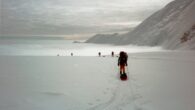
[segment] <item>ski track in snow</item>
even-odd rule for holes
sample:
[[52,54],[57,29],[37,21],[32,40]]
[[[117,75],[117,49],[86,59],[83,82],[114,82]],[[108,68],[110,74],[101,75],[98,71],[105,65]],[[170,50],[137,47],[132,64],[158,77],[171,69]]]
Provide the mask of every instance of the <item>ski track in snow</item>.
[[[136,103],[136,99],[137,100],[142,97],[139,93],[136,92],[136,79],[134,79],[128,68],[131,67],[131,63],[127,68],[126,71],[127,69],[128,80],[126,81],[120,81],[122,80],[118,79],[117,85],[112,94],[112,97],[106,102],[100,104],[88,109],[89,110],[124,110],[128,109],[137,110],[143,110],[141,106]],[[119,79],[119,73],[117,72],[118,76]],[[115,70],[117,71],[118,71],[119,70]]]
[[[132,56],[129,58],[129,63],[128,67],[126,69],[128,77],[128,80],[126,81],[121,81],[119,78],[119,71],[117,70],[115,70],[117,75],[118,80],[117,85],[113,90],[112,97],[106,102],[100,104],[88,109],[89,110],[130,110],[128,109],[135,110],[146,110],[146,108],[144,108],[144,105],[149,103],[151,102],[146,99],[145,100],[141,94],[140,95],[138,89],[142,88],[141,87],[140,83],[139,85],[138,83],[135,75],[131,73],[131,69],[133,65],[131,63],[133,62],[131,60],[148,60],[169,61],[189,61],[185,59],[171,58],[165,58],[161,56],[162,57],[138,57]],[[116,78],[115,76],[114,78]]]

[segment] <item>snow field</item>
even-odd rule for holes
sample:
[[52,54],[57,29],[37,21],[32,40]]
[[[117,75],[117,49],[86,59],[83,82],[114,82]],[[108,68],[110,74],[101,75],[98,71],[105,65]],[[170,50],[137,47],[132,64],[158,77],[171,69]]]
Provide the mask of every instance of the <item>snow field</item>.
[[195,67],[194,52],[147,52],[143,53],[139,53],[129,54],[128,68],[127,70],[129,78],[127,81],[120,81],[118,76],[117,57],[112,57],[108,56],[104,57],[37,57],[5,56],[0,56],[0,109],[5,110],[130,110],[185,110],[194,110],[195,94],[194,96],[195,88],[193,83],[195,79],[195,73],[194,75]]

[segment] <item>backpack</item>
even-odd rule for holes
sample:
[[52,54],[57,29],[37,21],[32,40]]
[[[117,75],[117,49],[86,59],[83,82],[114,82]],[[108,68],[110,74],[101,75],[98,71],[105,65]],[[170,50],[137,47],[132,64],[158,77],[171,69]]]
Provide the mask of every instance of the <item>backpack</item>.
[[126,64],[127,60],[127,53],[126,53],[122,51],[121,53],[120,51],[120,64]]

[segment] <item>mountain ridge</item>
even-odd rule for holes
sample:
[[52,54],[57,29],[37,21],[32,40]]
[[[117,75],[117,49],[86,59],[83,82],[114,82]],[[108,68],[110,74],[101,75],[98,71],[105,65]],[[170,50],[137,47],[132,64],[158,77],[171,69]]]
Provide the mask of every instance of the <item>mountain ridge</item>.
[[194,49],[194,37],[192,36],[195,36],[192,32],[191,37],[191,39],[186,41],[187,42],[182,42],[181,39],[187,31],[189,31],[195,24],[195,16],[193,13],[195,9],[195,0],[175,0],[168,4],[162,9],[156,12],[149,17],[145,20],[132,31],[129,32],[125,34],[118,35],[116,38],[112,39],[112,36],[109,37],[110,41],[106,40],[105,41],[106,37],[104,36],[98,38],[96,35],[96,39],[92,40],[87,40],[87,42],[93,42],[99,43],[95,41],[104,41],[104,43],[109,43],[117,45],[129,45],[150,46],[162,46],[163,48],[170,49]]

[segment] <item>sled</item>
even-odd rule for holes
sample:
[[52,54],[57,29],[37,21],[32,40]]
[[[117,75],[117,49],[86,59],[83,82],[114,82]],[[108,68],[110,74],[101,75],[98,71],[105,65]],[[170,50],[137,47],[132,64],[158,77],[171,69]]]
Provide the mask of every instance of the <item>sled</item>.
[[125,73],[121,74],[120,75],[120,79],[123,81],[127,80],[128,78],[127,79],[127,74]]

